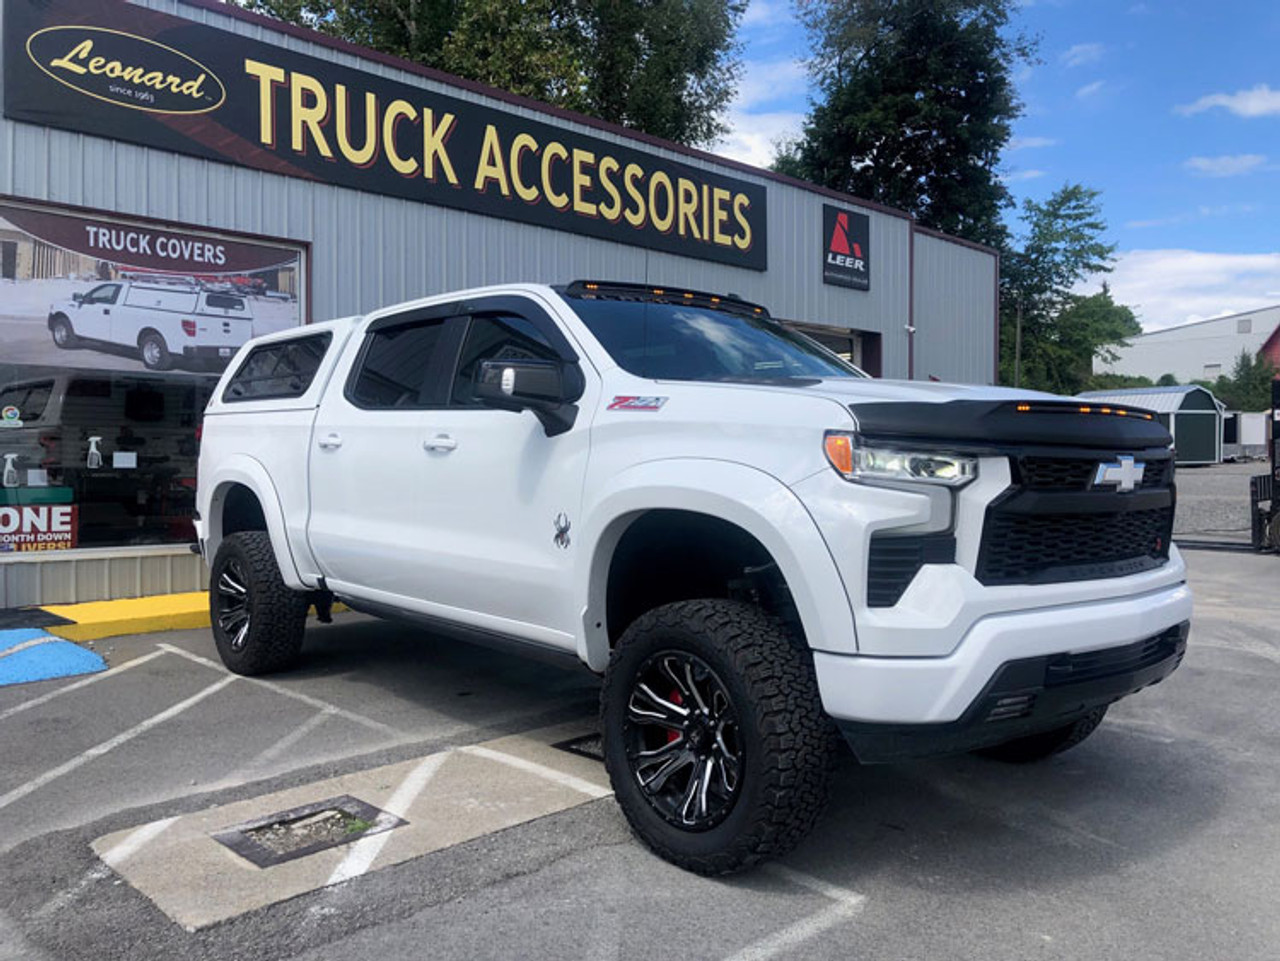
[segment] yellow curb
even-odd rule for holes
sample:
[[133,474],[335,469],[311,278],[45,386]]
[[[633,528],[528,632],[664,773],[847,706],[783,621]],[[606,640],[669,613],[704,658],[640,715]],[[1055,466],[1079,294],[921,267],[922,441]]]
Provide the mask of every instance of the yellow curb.
[[[207,591],[191,592],[76,604],[44,606],[42,610],[72,622],[44,627],[45,632],[73,641],[87,641],[116,636],[209,627],[210,622]],[[336,613],[348,610],[343,604],[335,603],[332,609]]]
[[192,592],[76,604],[46,606],[42,610],[73,622],[45,627],[48,633],[73,641],[85,641],[130,634],[209,627],[208,592]]

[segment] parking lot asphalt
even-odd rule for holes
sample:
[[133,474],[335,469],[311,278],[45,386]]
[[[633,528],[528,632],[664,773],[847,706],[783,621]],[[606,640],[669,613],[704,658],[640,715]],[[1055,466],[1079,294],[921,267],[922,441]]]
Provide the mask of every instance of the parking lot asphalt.
[[[265,682],[231,678],[219,668],[206,630],[119,638],[100,644],[109,672],[0,690],[0,959],[194,959],[653,958],[982,958],[1268,959],[1280,957],[1280,732],[1280,557],[1189,551],[1197,607],[1188,658],[1167,682],[1115,706],[1103,727],[1084,746],[1044,764],[1017,767],[971,757],[863,768],[846,756],[836,774],[833,806],[813,836],[780,864],[726,880],[699,879],[657,860],[632,839],[611,798],[594,799],[189,932],[100,860],[90,845],[105,836],[333,778],[556,725],[592,725],[598,683],[587,675],[351,615],[310,629],[305,666]],[[482,810],[488,795],[482,787],[466,802]]]

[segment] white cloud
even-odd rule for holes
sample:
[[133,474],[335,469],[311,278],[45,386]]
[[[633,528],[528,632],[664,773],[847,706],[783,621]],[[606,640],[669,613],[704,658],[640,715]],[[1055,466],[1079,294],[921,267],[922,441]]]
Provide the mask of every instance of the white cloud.
[[713,152],[738,161],[766,168],[773,161],[777,143],[798,137],[802,130],[804,114],[792,111],[749,113],[731,108],[726,118],[730,131],[712,148]]
[[1092,97],[1101,91],[1105,82],[1102,80],[1097,80],[1081,87],[1076,91],[1075,96],[1081,99]]
[[741,26],[748,28],[760,26],[773,26],[788,22],[793,19],[790,4],[776,0],[750,0],[741,20]]
[[1203,219],[1226,217],[1237,215],[1246,215],[1256,212],[1259,208],[1253,204],[1224,204],[1222,205],[1200,205],[1193,211],[1187,211],[1170,216],[1148,219],[1131,220],[1125,223],[1124,227],[1130,229],[1142,229],[1171,226]]
[[1061,55],[1060,59],[1069,69],[1095,63],[1101,60],[1105,51],[1104,44],[1094,42],[1077,44],[1072,46]]
[[1145,330],[1154,330],[1211,317],[1250,310],[1276,303],[1276,281],[1280,276],[1280,252],[1252,254],[1230,254],[1177,249],[1146,249],[1121,253],[1111,274],[1093,278],[1089,284],[1082,286],[1082,292],[1092,292],[1102,279],[1108,281],[1116,301],[1135,308]]
[[778,104],[787,101],[801,101],[808,90],[808,75],[803,61],[792,59],[776,60],[749,60],[743,63],[743,72],[731,107],[743,111],[751,111],[759,107]]
[[1046,171],[1038,169],[1026,169],[1001,175],[1001,179],[1006,183],[1012,183],[1023,182],[1039,178],[1046,175]]
[[1216,93],[1203,96],[1191,104],[1175,107],[1176,112],[1185,115],[1194,115],[1217,107],[1221,107],[1240,117],[1251,118],[1273,115],[1280,115],[1280,90],[1272,90],[1268,84],[1260,84],[1250,89],[1238,91],[1234,94]]
[[1008,149],[1012,151],[1027,149],[1032,149],[1049,147],[1058,145],[1059,141],[1053,138],[1032,136],[1030,137],[1015,137],[1011,139],[1008,145]]
[[1208,177],[1220,178],[1244,175],[1257,171],[1266,163],[1266,156],[1258,154],[1241,154],[1239,155],[1223,155],[1211,157],[1201,156],[1192,157],[1184,162],[1184,167],[1195,174]]

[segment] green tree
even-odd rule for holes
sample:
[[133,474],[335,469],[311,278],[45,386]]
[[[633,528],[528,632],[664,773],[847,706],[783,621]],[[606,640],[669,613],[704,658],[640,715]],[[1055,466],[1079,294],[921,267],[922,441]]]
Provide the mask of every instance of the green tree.
[[1008,234],[1001,214],[1013,201],[998,172],[1000,155],[1022,110],[1011,74],[1018,64],[1035,60],[1036,41],[1010,31],[1009,22],[1017,0],[796,0],[810,39],[810,69],[818,91],[799,140],[783,147],[773,165],[778,171],[911,212],[923,225],[999,248]]
[[1241,351],[1230,376],[1220,376],[1210,388],[1216,398],[1230,410],[1245,411],[1261,411],[1271,409],[1271,382],[1277,377],[1277,369],[1264,354],[1251,356],[1246,349]]
[[428,0],[239,0],[251,9],[428,66],[682,143],[706,146],[726,130],[722,116],[735,90],[740,71],[737,31],[746,0]]
[[1087,380],[1083,389],[1091,391],[1112,391],[1155,386],[1149,377],[1138,375],[1127,375],[1111,373],[1092,374]]
[[1107,226],[1100,213],[1099,191],[1068,183],[1043,202],[1025,201],[1022,218],[1026,230],[1019,248],[1007,251],[1002,262],[1001,293],[1001,381],[1071,395],[1084,388],[1092,374],[1093,358],[1113,359],[1112,345],[1123,345],[1125,338],[1142,332],[1131,309],[1115,302],[1105,282],[1099,292],[1086,297],[1076,292],[1086,278],[1110,271],[1116,247],[1101,240]]
[[1166,373],[1161,375],[1156,382],[1155,386],[1165,387],[1170,386],[1178,386],[1179,383],[1175,375],[1171,373]]

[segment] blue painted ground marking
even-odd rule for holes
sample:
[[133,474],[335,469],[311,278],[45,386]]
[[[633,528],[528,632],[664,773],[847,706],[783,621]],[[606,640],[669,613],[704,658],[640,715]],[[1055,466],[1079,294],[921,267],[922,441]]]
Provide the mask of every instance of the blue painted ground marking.
[[[0,630],[0,686],[38,681],[98,672],[106,669],[106,662],[97,654],[69,641],[58,639],[39,629]],[[45,639],[49,639],[10,654],[4,652],[28,642]]]

